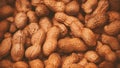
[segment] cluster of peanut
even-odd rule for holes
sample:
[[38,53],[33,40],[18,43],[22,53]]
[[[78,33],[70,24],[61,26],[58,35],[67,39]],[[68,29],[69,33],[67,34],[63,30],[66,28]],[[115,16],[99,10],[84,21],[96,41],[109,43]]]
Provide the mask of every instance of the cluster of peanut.
[[120,0],[10,0],[4,1],[6,0],[0,0],[0,68],[120,68],[120,10],[119,6],[120,4]]

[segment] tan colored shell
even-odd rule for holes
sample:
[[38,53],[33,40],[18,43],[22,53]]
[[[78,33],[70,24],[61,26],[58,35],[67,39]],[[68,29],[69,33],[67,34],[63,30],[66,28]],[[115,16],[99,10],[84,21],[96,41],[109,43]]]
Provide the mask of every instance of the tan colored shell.
[[117,57],[114,51],[112,51],[110,47],[108,45],[104,45],[100,42],[98,42],[96,49],[97,53],[101,56],[104,56],[105,60],[112,62],[116,61]]
[[29,61],[29,64],[31,68],[44,68],[44,66],[43,62],[39,59],[36,59]]
[[60,28],[60,37],[63,37],[67,35],[68,34],[68,30],[66,26],[64,24],[60,23],[54,19],[53,20],[53,25],[54,25]]
[[80,7],[78,6],[80,6],[77,0],[74,0],[70,2],[66,5],[65,12],[70,15],[77,15],[80,9]]
[[68,57],[67,56],[62,64],[62,68],[68,68],[72,65],[70,64],[73,64],[79,61],[79,58],[77,54],[73,53],[69,56]]
[[120,29],[120,21],[119,20],[115,20],[117,21],[112,22],[104,27],[104,31],[108,34],[111,35],[115,35],[119,33]]
[[26,14],[22,12],[18,13],[17,13],[15,17],[15,23],[16,27],[20,29],[24,28],[27,24],[27,21],[28,19]]
[[45,32],[49,32],[47,31],[52,27],[52,23],[48,17],[42,17],[39,22],[40,28],[42,28]]
[[26,49],[25,53],[25,57],[30,60],[33,59],[37,58],[40,54],[41,52],[41,48],[39,44],[35,44],[31,46]]
[[65,4],[63,2],[54,0],[44,0],[45,5],[49,7],[52,11],[57,12],[63,12],[65,9]]
[[11,60],[6,59],[2,59],[1,61],[0,59],[0,68],[12,68],[13,66],[13,62],[12,64]]
[[84,11],[85,12],[88,14],[92,12],[95,8],[96,4],[97,6],[98,1],[96,0],[86,0],[86,2],[82,4],[81,8],[82,7]]
[[16,0],[15,5],[15,6],[17,10],[17,11],[22,12],[26,12],[30,10],[31,10],[31,5],[29,1],[30,0]]
[[56,53],[52,53],[49,57],[47,61],[46,62],[46,67],[44,68],[59,68],[61,65],[61,59],[60,55]]
[[[60,39],[58,42],[58,47],[61,51],[66,53],[70,53],[74,51],[78,52],[82,52],[87,50],[87,48],[83,41],[78,38],[62,38],[64,39]],[[70,43],[65,43],[68,42]]]
[[26,29],[30,35],[32,35],[38,31],[39,29],[39,25],[36,23],[30,23]]
[[28,64],[26,62],[22,61],[17,61],[19,62],[15,62],[13,65],[13,68],[29,68]]
[[120,49],[120,45],[118,39],[117,41],[117,37],[116,39],[115,37],[104,34],[102,34],[101,37],[102,42],[106,44],[110,45],[111,49],[115,50],[119,50]]
[[43,29],[39,29],[36,33],[32,35],[31,42],[33,44],[39,44],[41,46],[43,43],[46,37],[45,38],[46,35],[44,30]]
[[36,8],[35,11],[37,15],[37,16],[42,17],[40,16],[45,16],[49,15],[49,11],[47,7],[43,4],[39,4]]
[[27,15],[29,19],[30,23],[34,23],[32,22],[38,23],[38,18],[35,12],[33,11],[29,11],[28,10]]
[[84,56],[88,61],[95,63],[99,60],[100,57],[99,56],[95,51],[87,51]]
[[43,45],[43,51],[44,55],[48,56],[49,55],[53,52],[54,52],[57,46],[57,40],[60,34],[60,29],[58,27],[54,26],[52,28],[51,27],[47,33],[47,36],[45,41]]
[[85,28],[83,24],[79,21],[80,20],[75,17],[71,16],[70,16],[62,12],[57,12],[55,15],[55,20],[59,21],[57,22],[62,22],[63,23],[67,26],[70,27],[71,32],[73,35],[74,36],[80,38],[82,38],[87,45],[90,46],[95,46],[96,44],[96,40],[97,40],[96,36],[93,31],[88,28]]
[[3,40],[0,45],[0,57],[6,56],[9,52],[11,48],[12,44],[12,39],[13,38],[9,37],[4,39]]
[[25,40],[25,36],[21,30],[20,30],[16,32],[13,37],[12,44],[13,44],[12,47],[11,52],[11,56],[14,61],[17,61],[22,60],[22,59],[24,55],[24,48]]

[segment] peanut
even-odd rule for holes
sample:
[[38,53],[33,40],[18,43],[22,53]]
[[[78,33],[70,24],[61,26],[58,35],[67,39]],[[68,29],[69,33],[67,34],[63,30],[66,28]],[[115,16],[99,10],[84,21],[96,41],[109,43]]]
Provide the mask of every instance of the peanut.
[[25,36],[21,30],[17,31],[13,36],[12,45],[13,43],[11,51],[11,56],[14,61],[17,61],[22,60],[22,59],[24,55],[24,50],[25,52],[24,48],[25,40]]
[[49,14],[49,10],[48,9],[45,5],[41,4],[40,4],[36,7],[35,11],[38,16],[47,16]]
[[25,27],[27,23],[27,21],[28,19],[26,14],[22,12],[18,13],[15,17],[15,23],[16,27],[21,29]]
[[13,68],[28,68],[28,64],[26,62],[22,61],[19,61],[13,64]]
[[30,0],[16,0],[15,5],[15,6],[17,10],[17,11],[22,12],[26,12],[30,10],[31,10],[31,5],[29,1]]
[[42,18],[41,18],[39,22],[40,28],[42,28],[45,32],[49,32],[47,31],[52,27],[52,23],[48,17],[44,17]]
[[12,38],[10,37],[6,38],[5,38],[0,45],[0,58],[7,55],[9,52],[11,48],[12,42]]
[[59,36],[60,32],[60,29],[58,27],[54,26],[52,28],[51,27],[47,33],[47,36],[44,44],[43,45],[43,51],[44,55],[48,56],[49,55],[53,52],[54,52],[57,46],[57,40]]
[[70,15],[77,15],[79,11],[80,7],[79,9],[79,2],[78,4],[77,0],[74,0],[70,2],[66,5],[65,12]]
[[33,68],[44,68],[44,66],[43,62],[39,59],[35,59],[31,61],[29,61],[29,63],[30,67]]
[[49,57],[48,60],[46,60],[45,64],[46,62],[46,67],[44,68],[59,68],[61,65],[61,59],[60,55],[56,53],[52,53]]
[[120,45],[119,42],[115,37],[103,34],[102,35],[102,42],[106,44],[110,45],[111,49],[115,50],[119,50],[120,49]]
[[[83,41],[78,38],[62,38],[64,39],[60,39],[58,42],[58,46],[62,52],[69,53],[75,51],[81,52],[82,51],[86,51],[87,49],[87,48]],[[70,43],[65,43],[68,42]]]
[[0,68],[12,68],[13,67],[13,63],[10,61],[12,60],[4,59],[0,61]]
[[52,11],[57,12],[61,12],[65,10],[65,4],[63,2],[54,0],[43,0],[46,6],[48,6]]

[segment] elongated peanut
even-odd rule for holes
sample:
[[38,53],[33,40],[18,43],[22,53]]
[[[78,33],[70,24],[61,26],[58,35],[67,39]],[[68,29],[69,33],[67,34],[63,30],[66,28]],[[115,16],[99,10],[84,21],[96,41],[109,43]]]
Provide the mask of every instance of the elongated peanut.
[[[96,44],[96,39],[97,41],[96,36],[93,32],[93,31],[87,28],[85,28],[83,24],[76,18],[72,16],[70,16],[62,12],[57,12],[59,13],[56,13],[54,18],[59,22],[61,22],[65,24],[66,26],[70,27],[70,29],[72,33],[75,37],[78,37],[83,39],[87,45],[91,46],[95,46]],[[89,35],[91,36],[88,36]]]
[[54,19],[53,20],[53,25],[54,25],[60,28],[60,37],[64,37],[66,34],[67,36],[68,30],[67,28],[64,24],[60,23]]
[[117,37],[116,39],[115,37],[103,34],[102,34],[101,38],[102,36],[102,42],[106,44],[110,45],[111,49],[115,50],[119,50],[120,49],[120,45],[118,39],[117,41]]
[[112,62],[116,61],[117,57],[116,55],[111,49],[108,45],[104,45],[100,42],[98,42],[96,49],[96,50],[100,56],[104,56],[105,58],[105,60]]
[[13,68],[29,68],[28,64],[25,62],[23,61],[19,61],[13,64]]
[[85,53],[85,57],[88,61],[96,63],[94,62],[96,62],[100,59],[99,58],[98,54],[94,51],[88,51]]
[[27,23],[27,21],[28,19],[26,14],[22,12],[21,12],[17,14],[16,13],[15,19],[15,23],[16,27],[21,29],[25,27]]
[[43,51],[44,55],[48,56],[49,55],[53,52],[54,52],[57,46],[57,40],[60,34],[60,29],[58,27],[54,26],[52,28],[51,27],[47,33],[47,36],[44,44],[43,45]]
[[77,0],[74,0],[70,2],[66,5],[65,12],[70,15],[77,15],[80,9],[79,4]]
[[33,45],[27,48],[27,51],[26,49],[25,54],[26,58],[30,59],[29,60],[37,58],[40,54],[41,53],[41,49],[40,45],[36,44]]
[[63,2],[54,0],[44,0],[45,5],[49,7],[52,11],[56,12],[60,12],[65,10],[65,4]]
[[35,10],[36,14],[40,17],[42,16],[46,16],[49,15],[49,11],[47,7],[43,4],[39,4],[36,8]]
[[13,43],[11,51],[11,56],[14,61],[17,61],[22,60],[22,59],[24,55],[24,48],[25,40],[25,36],[21,30],[17,31],[13,36],[12,45]]
[[43,62],[39,59],[36,59],[29,61],[29,64],[31,68],[44,68],[44,66]]
[[41,53],[41,48],[43,43],[45,39],[45,34],[44,30],[41,29],[39,30],[34,34],[33,35],[31,39],[32,46],[28,47],[25,53],[25,56],[29,59],[33,59],[38,57]]
[[7,59],[3,59],[1,60],[0,61],[0,68],[12,68],[13,66],[13,62],[10,62],[12,61]]
[[120,21],[119,20],[115,20],[117,21],[114,21],[104,27],[104,31],[108,34],[111,35],[115,35],[119,33],[120,29]]
[[95,28],[103,26],[107,21],[108,19],[107,13],[106,13],[108,9],[109,5],[109,4],[108,0],[100,0],[97,7],[92,14],[88,15],[85,16],[85,19],[86,27],[93,29],[95,29]]
[[[58,42],[58,46],[59,48],[62,52],[69,53],[75,51],[81,52],[82,51],[86,51],[87,49],[87,48],[83,41],[78,38],[63,38],[64,39],[60,39]],[[68,42],[70,43],[65,43]]]
[[52,27],[52,23],[48,17],[44,17],[42,18],[41,18],[39,22],[40,28],[41,28],[46,32]]
[[9,37],[4,39],[3,40],[0,45],[0,58],[8,54],[11,48],[12,43],[12,39],[13,38]]
[[31,5],[29,1],[30,0],[16,0],[15,5],[15,6],[17,10],[17,11],[22,12],[26,12],[30,10],[31,10]]
[[61,64],[61,59],[60,55],[56,53],[52,53],[49,57],[47,61],[46,62],[46,67],[44,68],[59,68]]
[[27,27],[26,29],[30,35],[32,35],[38,31],[39,29],[39,25],[36,23],[31,23],[28,25],[28,29]]
[[68,68],[72,65],[70,64],[73,64],[79,61],[79,58],[77,54],[73,53],[69,56],[67,57],[66,58],[62,64],[62,68]]
[[82,9],[83,7],[84,12],[89,13],[90,13],[95,9],[95,5],[96,6],[98,1],[96,0],[94,0],[90,1],[92,0],[87,0],[86,2],[82,4]]
[[32,23],[36,22],[34,23],[38,23],[38,19],[36,13],[33,11],[28,11],[27,14],[28,17],[30,22]]

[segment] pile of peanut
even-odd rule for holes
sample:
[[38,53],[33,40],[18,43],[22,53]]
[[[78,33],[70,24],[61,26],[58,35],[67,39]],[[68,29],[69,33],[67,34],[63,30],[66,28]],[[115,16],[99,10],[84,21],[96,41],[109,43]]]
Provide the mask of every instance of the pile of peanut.
[[0,68],[120,68],[120,6],[120,0],[0,0]]

